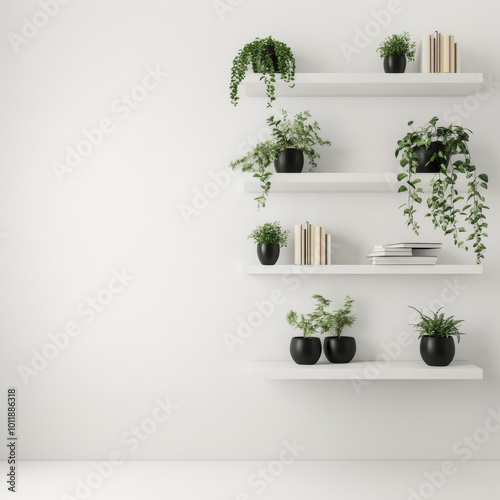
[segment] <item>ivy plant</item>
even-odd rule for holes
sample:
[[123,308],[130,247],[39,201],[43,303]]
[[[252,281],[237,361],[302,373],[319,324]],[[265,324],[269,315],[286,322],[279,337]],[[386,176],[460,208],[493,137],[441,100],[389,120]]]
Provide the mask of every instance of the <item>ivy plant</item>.
[[384,40],[376,50],[380,52],[380,57],[383,58],[390,55],[405,55],[408,61],[414,61],[416,52],[416,42],[411,42],[409,33],[405,31],[402,35],[394,34]]
[[280,222],[276,221],[273,223],[266,223],[261,226],[257,226],[251,233],[248,237],[248,239],[253,239],[256,244],[279,244],[281,248],[287,246],[288,235],[290,234],[290,230],[282,230]]
[[[239,100],[238,91],[240,85],[244,79],[250,63],[255,71],[262,74],[259,80],[264,81],[266,87],[266,94],[268,98],[268,102],[267,107],[271,107],[272,102],[275,100],[275,93],[276,73],[278,73],[281,79],[285,82],[290,84],[294,81],[296,65],[294,56],[290,48],[285,43],[275,40],[271,36],[262,39],[258,38],[241,48],[233,61],[231,70],[230,93],[230,97],[232,104],[236,106]],[[277,62],[277,72],[275,68],[275,59]]]
[[331,306],[332,301],[318,294],[312,296],[316,301],[316,305],[312,313],[299,315],[293,310],[289,311],[286,318],[289,325],[302,331],[303,336],[307,338],[315,334],[330,333],[340,338],[343,328],[353,326],[356,316],[351,313],[354,300],[348,296],[346,297],[344,307],[336,311],[330,312],[326,310]]
[[456,336],[458,344],[460,341],[460,336],[466,333],[460,332],[459,325],[465,320],[456,320],[454,316],[446,318],[444,313],[439,312],[443,309],[441,308],[436,312],[431,312],[430,316],[423,314],[422,310],[420,310],[412,306],[408,306],[415,310],[420,316],[420,321],[412,325],[419,334],[419,339],[425,335],[432,337],[436,337],[447,338],[451,336]]
[[271,138],[259,143],[242,157],[230,163],[232,169],[241,168],[242,172],[250,172],[261,182],[262,194],[254,199],[258,202],[258,208],[264,207],[271,187],[271,182],[269,178],[272,174],[270,168],[277,156],[288,148],[295,148],[301,150],[308,159],[310,166],[309,171],[313,171],[317,166],[317,160],[321,157],[317,150],[317,146],[331,146],[331,141],[322,139],[318,134],[320,128],[317,121],[312,121],[310,111],[299,112],[293,118],[289,118],[286,110],[282,110],[282,119],[275,119],[274,115],[268,118],[267,122],[271,129]]
[[[484,212],[489,208],[485,204],[484,190],[488,188],[488,175],[478,172],[471,158],[469,147],[469,130],[453,124],[447,127],[437,126],[438,118],[434,116],[427,124],[416,129],[412,128],[413,120],[407,124],[413,129],[399,142],[395,153],[397,158],[401,152],[400,164],[404,171],[396,176],[400,184],[398,192],[407,192],[407,201],[402,205],[408,226],[418,235],[420,227],[415,218],[417,204],[422,204],[422,193],[421,180],[416,172],[419,158],[415,148],[423,145],[427,150],[435,140],[443,144],[430,158],[428,164],[436,160],[440,161],[440,170],[430,181],[432,191],[427,200],[427,210],[426,217],[430,217],[435,229],[440,228],[445,235],[452,235],[456,247],[468,250],[470,245],[466,242],[472,241],[477,263],[481,263],[484,256],[485,246],[482,239],[488,236],[485,231],[488,226]],[[461,173],[467,181],[467,193],[463,196],[459,194],[456,185]],[[448,160],[451,166],[447,167]]]

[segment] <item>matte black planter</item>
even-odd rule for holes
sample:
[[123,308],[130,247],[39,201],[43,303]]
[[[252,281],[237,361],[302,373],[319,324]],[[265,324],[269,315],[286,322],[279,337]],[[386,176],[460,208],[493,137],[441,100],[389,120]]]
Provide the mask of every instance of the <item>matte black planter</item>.
[[455,345],[453,337],[436,337],[422,336],[420,344],[420,353],[423,360],[428,366],[448,366],[454,358],[455,352]]
[[[270,56],[273,64],[273,68],[275,73],[279,73],[278,61],[274,45],[266,45],[263,49],[263,54],[268,53]],[[255,73],[263,73],[263,68],[261,68],[261,64],[260,60],[258,61],[252,61],[252,68]]]
[[319,360],[322,351],[320,338],[310,337],[307,338],[303,337],[292,337],[290,345],[290,354],[295,363],[302,365],[313,365]]
[[303,151],[293,148],[286,148],[281,154],[277,154],[274,163],[275,168],[276,172],[281,173],[298,173],[302,172],[303,167],[304,163],[304,155]]
[[392,54],[384,57],[383,63],[385,73],[404,73],[406,66],[406,55],[401,55]]
[[424,144],[413,149],[418,155],[418,165],[416,171],[418,173],[437,173],[441,171],[441,164],[444,164],[447,169],[450,159],[449,155],[446,159],[436,157],[430,164],[429,161],[432,156],[440,151],[445,152],[445,145],[440,141],[433,141],[428,149]]
[[354,358],[356,351],[356,343],[354,338],[341,336],[342,337],[331,336],[324,339],[324,350],[326,358],[332,363],[349,363]]
[[257,245],[257,254],[260,262],[264,265],[274,265],[277,261],[279,257],[280,251],[280,245],[276,243],[270,244],[261,243]]

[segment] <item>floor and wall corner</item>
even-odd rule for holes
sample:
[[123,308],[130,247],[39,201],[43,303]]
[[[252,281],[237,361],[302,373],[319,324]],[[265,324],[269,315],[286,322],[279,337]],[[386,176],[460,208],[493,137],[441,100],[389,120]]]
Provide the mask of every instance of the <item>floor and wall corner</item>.
[[[421,500],[497,499],[500,490],[500,339],[496,331],[500,237],[497,231],[500,8],[493,0],[5,0],[0,5],[0,374],[1,498],[57,500],[152,498],[239,500],[313,497],[319,499]],[[472,130],[470,144],[474,165],[490,177],[486,194],[488,234],[482,267],[418,212],[419,237],[406,225],[395,175],[402,169],[394,153],[410,122],[425,124],[433,117]],[[309,110],[332,147],[321,147],[316,172],[281,185],[278,176],[264,207],[257,210],[258,182],[227,165],[270,137],[266,119]],[[354,298],[356,321],[347,333],[357,340],[356,363],[338,370],[321,357],[318,366],[303,367],[290,360],[290,338],[298,334],[285,320],[288,312],[312,310],[314,293],[332,299],[339,308],[347,295]],[[425,33],[452,33],[460,45],[461,73],[439,90],[421,71],[419,50],[404,75],[394,75],[389,94],[384,91],[385,74],[377,48],[387,36],[407,32],[419,47]],[[230,103],[231,64],[239,49],[257,37],[284,41],[294,51],[298,85],[268,107],[259,82],[241,86],[236,107]],[[412,307],[440,309],[463,320],[464,333],[448,372],[424,367]],[[381,272],[366,264],[373,245],[399,241],[440,241],[438,267],[428,272]],[[306,221],[325,227],[332,237],[331,271],[294,267],[293,227]],[[260,266],[254,243],[246,237],[258,225],[277,220],[292,233],[275,266]],[[323,84],[337,88],[337,95],[300,95],[300,75],[325,73]],[[417,78],[409,91],[396,83],[398,78]]]

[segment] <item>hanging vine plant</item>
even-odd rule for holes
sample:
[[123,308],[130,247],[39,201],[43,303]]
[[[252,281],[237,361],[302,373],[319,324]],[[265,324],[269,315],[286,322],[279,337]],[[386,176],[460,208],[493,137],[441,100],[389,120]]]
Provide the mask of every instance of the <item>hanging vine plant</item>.
[[[484,190],[488,188],[488,175],[478,172],[472,160],[469,148],[469,130],[452,124],[448,127],[437,126],[438,118],[434,116],[425,126],[413,130],[413,121],[407,123],[412,129],[399,143],[395,153],[397,158],[401,152],[400,166],[405,170],[396,177],[400,183],[399,192],[407,192],[407,202],[401,206],[408,224],[418,236],[420,227],[415,218],[416,206],[422,203],[422,195],[423,191],[419,174],[427,167],[436,166],[435,174],[430,182],[432,190],[427,200],[428,211],[425,216],[430,217],[435,229],[440,228],[445,235],[452,235],[456,246],[468,250],[471,241],[478,265],[482,261],[486,247],[482,239],[488,236],[485,231],[488,226],[484,212],[489,208],[485,204]],[[457,181],[464,176],[467,181],[467,191],[464,196],[460,195],[457,186]]]
[[259,79],[264,82],[266,86],[266,94],[268,98],[268,102],[267,107],[271,107],[272,102],[275,100],[275,91],[276,73],[285,83],[290,83],[294,81],[296,65],[294,56],[291,50],[285,43],[275,40],[271,36],[261,39],[257,38],[240,49],[233,61],[231,72],[230,93],[231,103],[236,106],[239,100],[238,91],[240,85],[244,79],[249,67],[251,63],[254,72],[263,74]]

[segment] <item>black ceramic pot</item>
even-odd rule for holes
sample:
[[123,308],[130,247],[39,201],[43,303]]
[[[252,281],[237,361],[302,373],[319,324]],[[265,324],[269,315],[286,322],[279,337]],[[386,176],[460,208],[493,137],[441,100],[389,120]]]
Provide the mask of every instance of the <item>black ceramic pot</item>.
[[257,246],[257,254],[260,262],[264,265],[274,265],[277,261],[279,257],[280,251],[280,245],[276,243],[271,244],[259,243]]
[[275,168],[276,172],[281,173],[299,173],[302,171],[304,163],[304,155],[303,151],[293,148],[286,148],[281,154],[277,154],[274,163]]
[[349,363],[354,358],[356,351],[356,343],[354,338],[341,336],[342,337],[331,336],[324,339],[324,350],[326,358],[332,363]]
[[444,153],[445,147],[441,141],[433,141],[428,149],[424,144],[413,149],[418,155],[418,163],[416,171],[418,173],[436,173],[440,172],[442,162],[445,166],[447,169],[450,159],[449,155],[446,159],[436,157],[430,164],[429,161],[434,154],[440,151]]
[[[265,45],[263,49],[263,54],[266,53],[270,55],[273,65],[274,72],[277,73],[279,72],[278,61],[274,45]],[[255,73],[262,73],[264,68],[261,68],[261,64],[260,60],[258,61],[252,61],[252,68]]]
[[436,337],[422,336],[420,344],[420,353],[423,360],[428,366],[448,366],[453,360],[455,353],[455,345],[453,337]]
[[290,345],[290,353],[292,358],[297,364],[306,365],[313,365],[319,360],[322,351],[320,338],[310,337],[307,338],[303,337],[292,337]]
[[406,56],[402,55],[390,54],[392,55],[385,56],[383,61],[385,73],[404,73],[406,66]]

